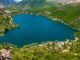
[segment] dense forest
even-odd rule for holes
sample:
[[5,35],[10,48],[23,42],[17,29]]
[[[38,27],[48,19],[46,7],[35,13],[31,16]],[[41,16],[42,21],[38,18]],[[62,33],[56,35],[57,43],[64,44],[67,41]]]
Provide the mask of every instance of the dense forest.
[[17,28],[17,24],[14,24],[13,19],[12,21],[12,16],[11,16],[9,11],[2,9],[0,11],[0,36],[4,36],[5,32],[9,30],[11,30],[15,28]]
[[[77,30],[79,31],[75,33],[75,37],[76,39],[72,41],[67,40],[67,41],[64,42],[64,44],[60,44],[63,42],[58,43],[60,42],[51,42],[39,44],[34,44],[36,43],[29,45],[25,45],[24,47],[20,48],[18,48],[18,47],[11,44],[0,44],[0,50],[6,48],[4,47],[8,45],[10,48],[12,55],[12,59],[15,60],[80,60],[80,4],[76,4],[72,5],[74,4],[66,5],[58,4],[56,5],[52,4],[54,5],[47,3],[45,3],[45,0],[44,1],[42,0],[36,0],[36,2],[33,0],[24,0],[20,2],[15,4],[16,5],[9,7],[4,8],[6,9],[0,9],[0,36],[3,36],[6,31],[11,30],[19,26],[15,24],[14,23],[12,19],[12,15],[13,16],[17,14],[34,14],[48,17],[49,18],[52,20],[66,24],[71,27],[76,29]],[[27,3],[28,1],[28,5]],[[20,7],[21,5],[21,9]]]
[[78,39],[74,40],[73,42],[71,42],[68,40],[63,43],[65,44],[60,44],[64,42],[50,42],[46,43],[42,44],[44,43],[40,44],[36,44],[26,45],[25,46],[21,48],[17,48],[17,47],[11,44],[6,44],[0,45],[0,50],[5,48],[6,46],[11,48],[10,49],[10,50],[12,54],[12,59],[15,60],[27,60],[25,59],[30,60],[79,60],[80,58],[80,40]]

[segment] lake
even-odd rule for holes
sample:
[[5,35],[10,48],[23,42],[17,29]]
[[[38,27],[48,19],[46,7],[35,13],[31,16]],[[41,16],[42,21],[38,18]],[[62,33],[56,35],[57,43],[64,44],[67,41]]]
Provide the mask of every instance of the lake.
[[5,35],[6,36],[0,37],[0,43],[2,43],[6,42],[7,43],[11,43],[16,45],[20,47],[26,44],[37,43],[35,42],[39,43],[49,41],[53,41],[58,40],[59,41],[63,41],[67,39],[69,39],[73,40],[74,38],[74,33],[77,31],[73,29],[68,26],[58,22],[53,21],[47,18],[48,17],[34,15],[26,14],[21,14],[19,15],[15,15],[13,18],[13,20],[15,23],[20,25],[20,28],[19,29],[15,29],[7,32]]

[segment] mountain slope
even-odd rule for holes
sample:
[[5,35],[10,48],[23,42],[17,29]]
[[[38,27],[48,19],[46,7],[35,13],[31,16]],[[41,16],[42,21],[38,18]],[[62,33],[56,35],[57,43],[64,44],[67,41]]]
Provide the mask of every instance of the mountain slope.
[[13,0],[0,0],[0,3],[7,6],[8,5],[12,5],[16,2]]
[[24,0],[20,2],[16,5],[24,6],[27,5],[31,7],[37,7],[41,6],[45,4],[46,0]]

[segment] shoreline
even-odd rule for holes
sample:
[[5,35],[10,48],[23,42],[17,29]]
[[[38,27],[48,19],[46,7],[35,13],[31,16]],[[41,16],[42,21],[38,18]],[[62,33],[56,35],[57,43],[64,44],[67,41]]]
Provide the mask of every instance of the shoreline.
[[72,43],[78,41],[79,39],[77,37],[73,40],[69,40],[67,39],[63,41],[57,41],[59,40],[51,41],[47,41],[39,43],[35,42],[37,43],[26,44],[22,46],[18,46],[15,44],[9,43],[5,43],[5,42],[0,44],[1,45],[2,45],[6,44],[4,45],[8,44],[18,48],[28,47],[32,47],[37,46],[41,47],[49,45],[56,45],[61,46],[68,43]]
[[[76,30],[80,31],[80,29],[73,27],[70,25],[66,23],[60,19],[53,17],[45,15],[40,15],[38,16],[43,16],[48,18],[53,21],[61,23],[70,27]],[[36,15],[37,15],[37,14],[36,13]]]
[[[46,17],[51,20],[57,22],[64,24],[76,30],[80,31],[80,29],[78,28],[73,27],[69,24],[68,24],[60,19],[53,17],[45,15],[34,13],[36,14],[32,13],[22,13],[20,14],[27,14],[39,16],[43,16]],[[19,14],[15,14],[15,15],[19,15],[20,13],[17,13]],[[14,15],[13,15],[13,16],[14,16]]]

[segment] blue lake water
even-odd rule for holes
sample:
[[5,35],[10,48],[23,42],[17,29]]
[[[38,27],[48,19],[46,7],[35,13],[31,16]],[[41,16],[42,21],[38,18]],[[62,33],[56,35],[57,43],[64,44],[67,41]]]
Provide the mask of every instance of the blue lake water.
[[51,20],[46,17],[33,15],[27,14],[20,14],[22,15],[17,15],[13,17],[14,22],[20,25],[20,28],[19,29],[15,29],[11,31],[9,31],[4,35],[6,36],[0,37],[0,43],[5,43],[3,42],[10,43],[14,44],[20,47],[21,46],[26,45],[24,44],[29,44],[38,42],[39,43],[45,41],[43,42],[48,41],[53,41],[57,40],[62,41],[62,40],[69,39],[73,40],[74,38],[74,33],[77,31],[61,23],[57,22]]

